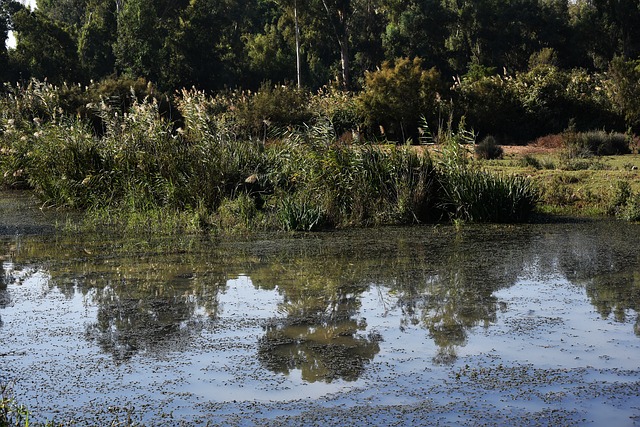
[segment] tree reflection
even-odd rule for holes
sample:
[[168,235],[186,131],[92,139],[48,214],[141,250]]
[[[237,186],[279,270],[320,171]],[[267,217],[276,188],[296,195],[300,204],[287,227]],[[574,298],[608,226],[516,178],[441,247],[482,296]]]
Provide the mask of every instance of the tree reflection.
[[[283,299],[272,319],[267,322],[258,343],[257,358],[270,371],[288,374],[297,369],[306,381],[356,380],[380,351],[380,336],[368,326],[362,306],[362,295],[375,285],[386,290],[382,310],[401,310],[400,328],[425,328],[425,339],[433,340],[438,349],[433,358],[435,363],[452,364],[460,347],[465,346],[472,328],[487,327],[496,321],[499,303],[494,296],[497,290],[511,286],[529,270],[541,275],[562,273],[569,281],[585,287],[589,299],[603,317],[613,316],[619,322],[640,311],[640,260],[636,246],[637,225],[615,223],[611,227],[601,224],[594,228],[589,224],[518,226],[477,226],[403,229],[365,230],[358,232],[318,234],[303,239],[267,238],[250,241],[209,242],[196,239],[122,240],[111,238],[31,240],[17,249],[11,271],[27,271],[29,265],[46,266],[51,285],[70,298],[79,292],[98,309],[97,321],[86,328],[86,336],[119,362],[141,352],[148,354],[177,349],[219,315],[218,298],[228,280],[244,273],[258,289],[277,289]],[[8,277],[5,264],[0,285],[0,308],[9,300],[6,284],[20,278]],[[636,317],[635,330],[639,335],[640,323]]]
[[438,364],[452,364],[457,358],[456,348],[466,346],[469,329],[481,325],[486,328],[497,319],[498,300],[492,295],[497,289],[513,286],[527,261],[527,254],[523,250],[530,238],[528,233],[505,233],[503,228],[497,228],[492,232],[485,229],[471,228],[452,237],[448,245],[437,247],[437,254],[433,253],[433,248],[429,242],[413,251],[423,251],[423,259],[417,258],[415,263],[426,266],[420,275],[412,280],[402,281],[390,286],[398,297],[397,303],[404,316],[401,326],[422,325],[438,347],[438,351],[432,360]]
[[606,319],[612,316],[615,321],[623,323],[631,316],[635,316],[634,333],[640,337],[640,255],[638,255],[637,240],[629,237],[637,236],[637,225],[620,223],[612,223],[594,228],[589,232],[575,233],[559,247],[559,264],[566,277],[574,283],[585,287],[587,296],[602,318]]
[[218,316],[218,294],[229,278],[218,262],[214,262],[218,254],[209,252],[206,256],[200,252],[204,247],[191,241],[187,243],[178,240],[164,241],[71,240],[59,238],[54,241],[36,241],[26,247],[20,256],[36,260],[36,256],[48,266],[49,286],[54,287],[71,299],[79,291],[87,303],[97,307],[96,322],[85,327],[87,340],[96,342],[104,352],[111,354],[116,362],[122,362],[139,353],[154,354],[170,351],[178,351],[188,344],[190,338]]
[[336,259],[324,260],[313,258],[299,259],[293,263],[271,264],[277,265],[278,275],[272,275],[270,266],[255,271],[251,278],[257,287],[272,288],[276,286],[284,298],[277,310],[286,317],[270,320],[265,327],[265,333],[258,341],[258,360],[268,369],[277,373],[289,374],[293,370],[299,370],[303,380],[310,382],[322,381],[329,382],[339,379],[349,381],[357,380],[380,350],[379,345],[380,335],[366,332],[366,320],[360,317],[360,295],[369,287],[360,280],[352,281],[353,265]]
[[[199,303],[200,299],[192,294],[185,295],[173,288],[171,282],[149,289],[148,284],[125,280],[114,286],[107,286],[95,289],[91,299],[98,305],[97,323],[87,326],[87,338],[96,341],[105,352],[111,354],[116,362],[121,362],[140,352],[155,354],[160,352],[180,350],[188,343],[188,339],[204,325],[211,317],[215,317],[216,307],[209,306],[201,307]],[[197,315],[202,307],[204,316]]]

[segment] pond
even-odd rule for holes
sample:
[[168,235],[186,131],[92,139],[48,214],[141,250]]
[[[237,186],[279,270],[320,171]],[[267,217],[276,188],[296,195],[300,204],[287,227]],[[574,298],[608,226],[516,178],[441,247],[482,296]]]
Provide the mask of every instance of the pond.
[[640,423],[640,225],[610,221],[567,221],[555,224],[436,226],[370,229],[296,235],[258,235],[247,238],[206,238],[201,236],[117,238],[105,235],[66,237],[53,232],[37,209],[29,209],[23,199],[20,216],[0,203],[2,272],[0,286],[0,382],[11,384],[17,399],[30,408],[33,420],[67,422],[73,425],[137,424],[142,425],[582,425],[634,425]]

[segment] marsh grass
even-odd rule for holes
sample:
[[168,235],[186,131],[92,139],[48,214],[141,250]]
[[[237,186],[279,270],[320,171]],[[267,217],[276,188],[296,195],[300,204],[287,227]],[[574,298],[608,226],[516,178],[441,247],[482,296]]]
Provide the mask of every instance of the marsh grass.
[[452,219],[476,222],[517,222],[525,220],[533,211],[539,200],[539,191],[533,182],[523,177],[511,175],[507,176],[489,173],[485,170],[469,168],[470,169],[454,168],[445,170],[442,181],[443,197],[442,206]]
[[30,413],[26,407],[17,403],[13,395],[13,391],[11,385],[6,383],[0,383],[0,426],[22,426],[29,427],[29,419]]
[[[240,94],[212,97],[196,90],[182,90],[174,101],[180,119],[179,126],[163,113],[156,97],[132,97],[125,112],[103,99],[92,106],[103,127],[97,133],[89,122],[62,113],[57,88],[43,84],[33,84],[14,91],[0,100],[5,108],[0,117],[0,164],[2,185],[31,187],[48,206],[82,209],[94,223],[131,232],[155,231],[160,233],[273,228],[310,231],[323,228],[428,222],[448,218],[470,221],[524,221],[538,198],[528,179],[491,174],[477,168],[472,155],[476,135],[464,129],[462,122],[457,131],[439,130],[436,138],[443,148],[434,161],[428,151],[405,146],[360,143],[356,145],[345,139],[328,112],[335,112],[336,94],[322,102],[323,110],[308,123],[278,128],[256,138],[256,118],[282,114],[289,99],[304,101],[303,94],[283,88],[265,89],[263,95]],[[268,100],[277,98],[282,102],[269,111]],[[306,109],[300,119],[309,115]]]
[[579,158],[588,158],[594,156],[621,155],[631,153],[632,139],[628,135],[613,132],[609,133],[599,130],[584,132],[577,132],[570,130],[563,134],[564,158],[568,160]]

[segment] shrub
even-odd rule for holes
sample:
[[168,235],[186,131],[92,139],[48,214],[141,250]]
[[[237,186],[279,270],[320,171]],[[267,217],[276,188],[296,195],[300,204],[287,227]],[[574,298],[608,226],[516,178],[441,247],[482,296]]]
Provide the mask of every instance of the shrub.
[[632,195],[629,199],[627,203],[621,210],[619,216],[624,219],[628,221],[632,221],[636,222],[640,221],[640,192]]
[[480,143],[475,146],[475,154],[477,158],[487,160],[497,159],[502,158],[504,152],[501,146],[497,144],[496,139],[492,136],[486,136]]
[[309,108],[309,94],[303,90],[292,86],[278,85],[273,86],[269,83],[264,83],[256,93],[249,92],[235,98],[234,112],[238,127],[240,137],[257,137],[265,140],[266,133],[271,129],[285,128],[289,126],[300,127],[311,122],[312,114]]
[[455,108],[457,116],[464,116],[470,126],[480,133],[497,135],[504,140],[512,140],[517,141],[529,139],[531,135],[527,125],[531,122],[527,119],[526,112],[518,95],[513,77],[493,75],[487,76],[479,76],[472,78],[468,77],[456,82],[453,88],[455,99]]
[[617,181],[613,197],[607,210],[610,215],[614,215],[619,218],[631,221],[640,221],[640,193],[634,193],[631,188],[631,185],[626,181]]
[[364,88],[360,95],[359,100],[365,121],[369,131],[375,134],[380,134],[390,140],[403,142],[412,141],[417,144],[419,134],[418,130],[421,118],[425,116],[434,123],[437,116],[437,108],[439,101],[439,95],[444,91],[439,72],[434,69],[425,70],[421,59],[417,58],[412,60],[405,58],[399,58],[394,63],[384,62],[379,70],[366,73]]
[[607,212],[612,215],[619,215],[623,207],[627,205],[633,194],[632,192],[631,185],[626,181],[617,181],[616,184],[613,197],[608,207]]
[[316,117],[314,121],[328,120],[331,125],[336,136],[349,142],[352,141],[358,142],[360,132],[364,126],[364,120],[362,112],[358,107],[357,99],[353,94],[330,87],[324,87],[316,94],[311,99],[310,109]]
[[609,133],[602,131],[577,132],[571,131],[566,131],[563,135],[564,146],[565,150],[564,154],[565,158],[587,158],[592,156],[615,155],[629,154],[631,152],[629,139],[625,134],[619,133]]
[[542,163],[535,157],[529,154],[525,154],[522,158],[519,159],[518,164],[523,167],[531,167],[538,170],[543,168],[542,167]]

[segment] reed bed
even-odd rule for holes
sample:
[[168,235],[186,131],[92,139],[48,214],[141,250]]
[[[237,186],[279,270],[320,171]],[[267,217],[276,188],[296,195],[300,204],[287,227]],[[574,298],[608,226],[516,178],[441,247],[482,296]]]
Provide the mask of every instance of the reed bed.
[[[417,151],[410,147],[347,142],[339,135],[330,117],[317,113],[311,122],[273,129],[257,134],[254,127],[244,133],[233,111],[245,111],[248,106],[238,107],[243,97],[230,97],[227,101],[193,90],[182,90],[173,102],[177,110],[173,119],[162,112],[156,98],[139,99],[133,96],[124,112],[105,100],[86,106],[93,111],[93,120],[71,115],[62,107],[57,87],[33,81],[29,86],[7,88],[0,99],[0,180],[5,187],[29,188],[36,192],[45,205],[81,209],[91,212],[98,222],[139,224],[135,228],[164,228],[168,221],[175,230],[238,229],[316,230],[321,228],[433,222],[447,219],[502,222],[525,221],[538,201],[536,188],[526,178],[497,176],[476,168],[471,161],[441,157],[435,160],[425,151]],[[459,144],[453,136],[450,143]]]

